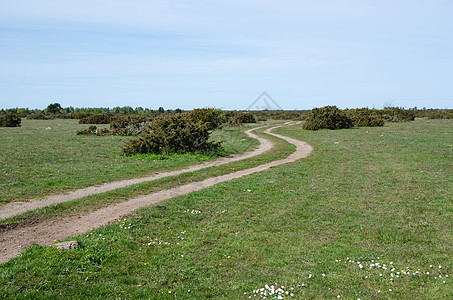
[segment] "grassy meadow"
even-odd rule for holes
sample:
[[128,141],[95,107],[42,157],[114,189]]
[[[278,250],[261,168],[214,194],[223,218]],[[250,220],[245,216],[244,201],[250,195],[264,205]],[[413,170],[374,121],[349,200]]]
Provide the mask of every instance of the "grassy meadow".
[[[76,135],[76,131],[90,126],[78,124],[78,120],[57,119],[53,120],[31,120],[23,119],[21,127],[12,128],[0,127],[0,202],[0,206],[9,202],[43,197],[47,195],[107,182],[149,175],[157,172],[173,170],[186,166],[217,158],[217,155],[190,154],[156,155],[147,155],[128,157],[121,155],[121,148],[125,141],[134,137],[114,136],[96,136]],[[258,144],[256,140],[249,138],[243,133],[245,127],[219,129],[211,137],[216,140],[224,140],[225,154],[243,152],[249,150]]]
[[[31,298],[36,299],[61,298],[96,299],[102,298],[135,299],[251,299],[272,298],[279,288],[283,299],[451,299],[453,295],[453,148],[453,120],[418,120],[408,123],[388,123],[384,127],[341,130],[304,131],[300,125],[278,129],[274,132],[309,142],[315,149],[309,158],[254,174],[160,203],[159,208],[155,206],[140,210],[109,225],[75,237],[83,245],[79,249],[68,252],[51,247],[33,246],[11,261],[0,266],[0,297],[5,298]],[[282,157],[287,154],[291,147],[281,143],[278,150]],[[204,176],[194,172],[183,180],[198,180]],[[104,145],[105,156],[119,150],[117,144],[112,149]]]

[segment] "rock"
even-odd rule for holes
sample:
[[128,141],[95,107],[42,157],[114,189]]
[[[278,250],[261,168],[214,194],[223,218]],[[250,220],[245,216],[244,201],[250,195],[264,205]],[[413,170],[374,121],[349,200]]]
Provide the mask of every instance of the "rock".
[[54,244],[54,246],[55,246],[60,249],[70,250],[77,249],[79,247],[79,243],[76,241],[65,241],[67,242],[63,242]]

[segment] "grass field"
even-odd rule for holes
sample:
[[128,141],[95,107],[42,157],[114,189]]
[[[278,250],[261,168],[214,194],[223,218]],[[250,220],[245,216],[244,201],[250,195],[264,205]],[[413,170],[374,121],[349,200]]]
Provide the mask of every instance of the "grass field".
[[[113,224],[76,237],[83,247],[70,252],[35,245],[16,258],[0,267],[0,295],[4,298],[97,298],[204,299],[261,298],[255,290],[276,284],[289,294],[283,298],[368,299],[451,299],[453,295],[453,234],[453,120],[417,120],[410,123],[393,123],[381,128],[362,128],[345,130],[312,132],[302,130],[300,125],[279,129],[275,132],[310,142],[316,149],[310,157],[295,163],[281,166],[160,203],[167,209],[146,208]],[[289,150],[282,146],[282,152]]]
[[[78,120],[29,120],[23,119],[21,127],[15,128],[0,127],[0,201],[0,205],[13,201],[42,197],[51,194],[121,179],[126,179],[148,175],[157,172],[177,169],[189,165],[217,158],[219,156],[198,154],[164,155],[145,155],[137,157],[126,157],[121,155],[121,148],[126,140],[133,137],[111,136],[100,137],[76,135],[76,131],[89,126],[78,124]],[[246,151],[257,145],[257,141],[249,138],[242,132],[246,129],[242,128],[229,128],[218,130],[211,137],[216,140],[225,140],[224,146],[226,154]]]

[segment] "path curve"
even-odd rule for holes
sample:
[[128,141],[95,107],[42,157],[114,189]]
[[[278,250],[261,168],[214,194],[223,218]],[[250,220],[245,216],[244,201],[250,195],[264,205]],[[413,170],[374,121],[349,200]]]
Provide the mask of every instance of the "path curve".
[[22,202],[13,202],[0,207],[0,220],[22,214],[28,211],[77,199],[92,195],[106,192],[132,185],[181,174],[195,171],[232,162],[241,160],[262,154],[272,148],[272,144],[269,140],[259,137],[251,132],[267,126],[261,126],[244,131],[249,137],[259,140],[260,144],[255,150],[250,151],[240,154],[231,155],[227,157],[223,157],[212,161],[190,166],[186,168],[177,170],[159,173],[149,176],[125,180],[111,182],[100,185],[92,186],[76,190],[61,194],[53,195],[40,199],[34,199]]
[[296,151],[287,157],[248,169],[237,171],[233,173],[213,177],[197,182],[192,182],[184,185],[150,194],[137,197],[124,202],[109,206],[84,215],[69,217],[62,219],[45,221],[41,223],[25,227],[10,230],[0,233],[0,263],[3,263],[16,256],[27,247],[35,243],[46,245],[52,245],[54,240],[62,240],[71,235],[78,235],[88,231],[92,228],[97,228],[106,225],[115,220],[140,208],[152,205],[161,201],[180,196],[223,182],[235,179],[271,168],[271,167],[289,163],[307,157],[313,149],[309,144],[302,141],[269,132],[275,128],[283,126],[281,125],[266,130],[264,132],[282,139],[296,146]]

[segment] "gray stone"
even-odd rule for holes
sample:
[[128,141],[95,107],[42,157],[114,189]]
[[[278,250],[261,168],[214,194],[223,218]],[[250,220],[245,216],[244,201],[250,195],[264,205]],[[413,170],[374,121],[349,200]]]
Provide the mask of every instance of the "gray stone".
[[60,249],[70,250],[77,249],[79,247],[79,243],[76,241],[65,241],[67,242],[63,242],[54,244],[54,246],[55,246]]

